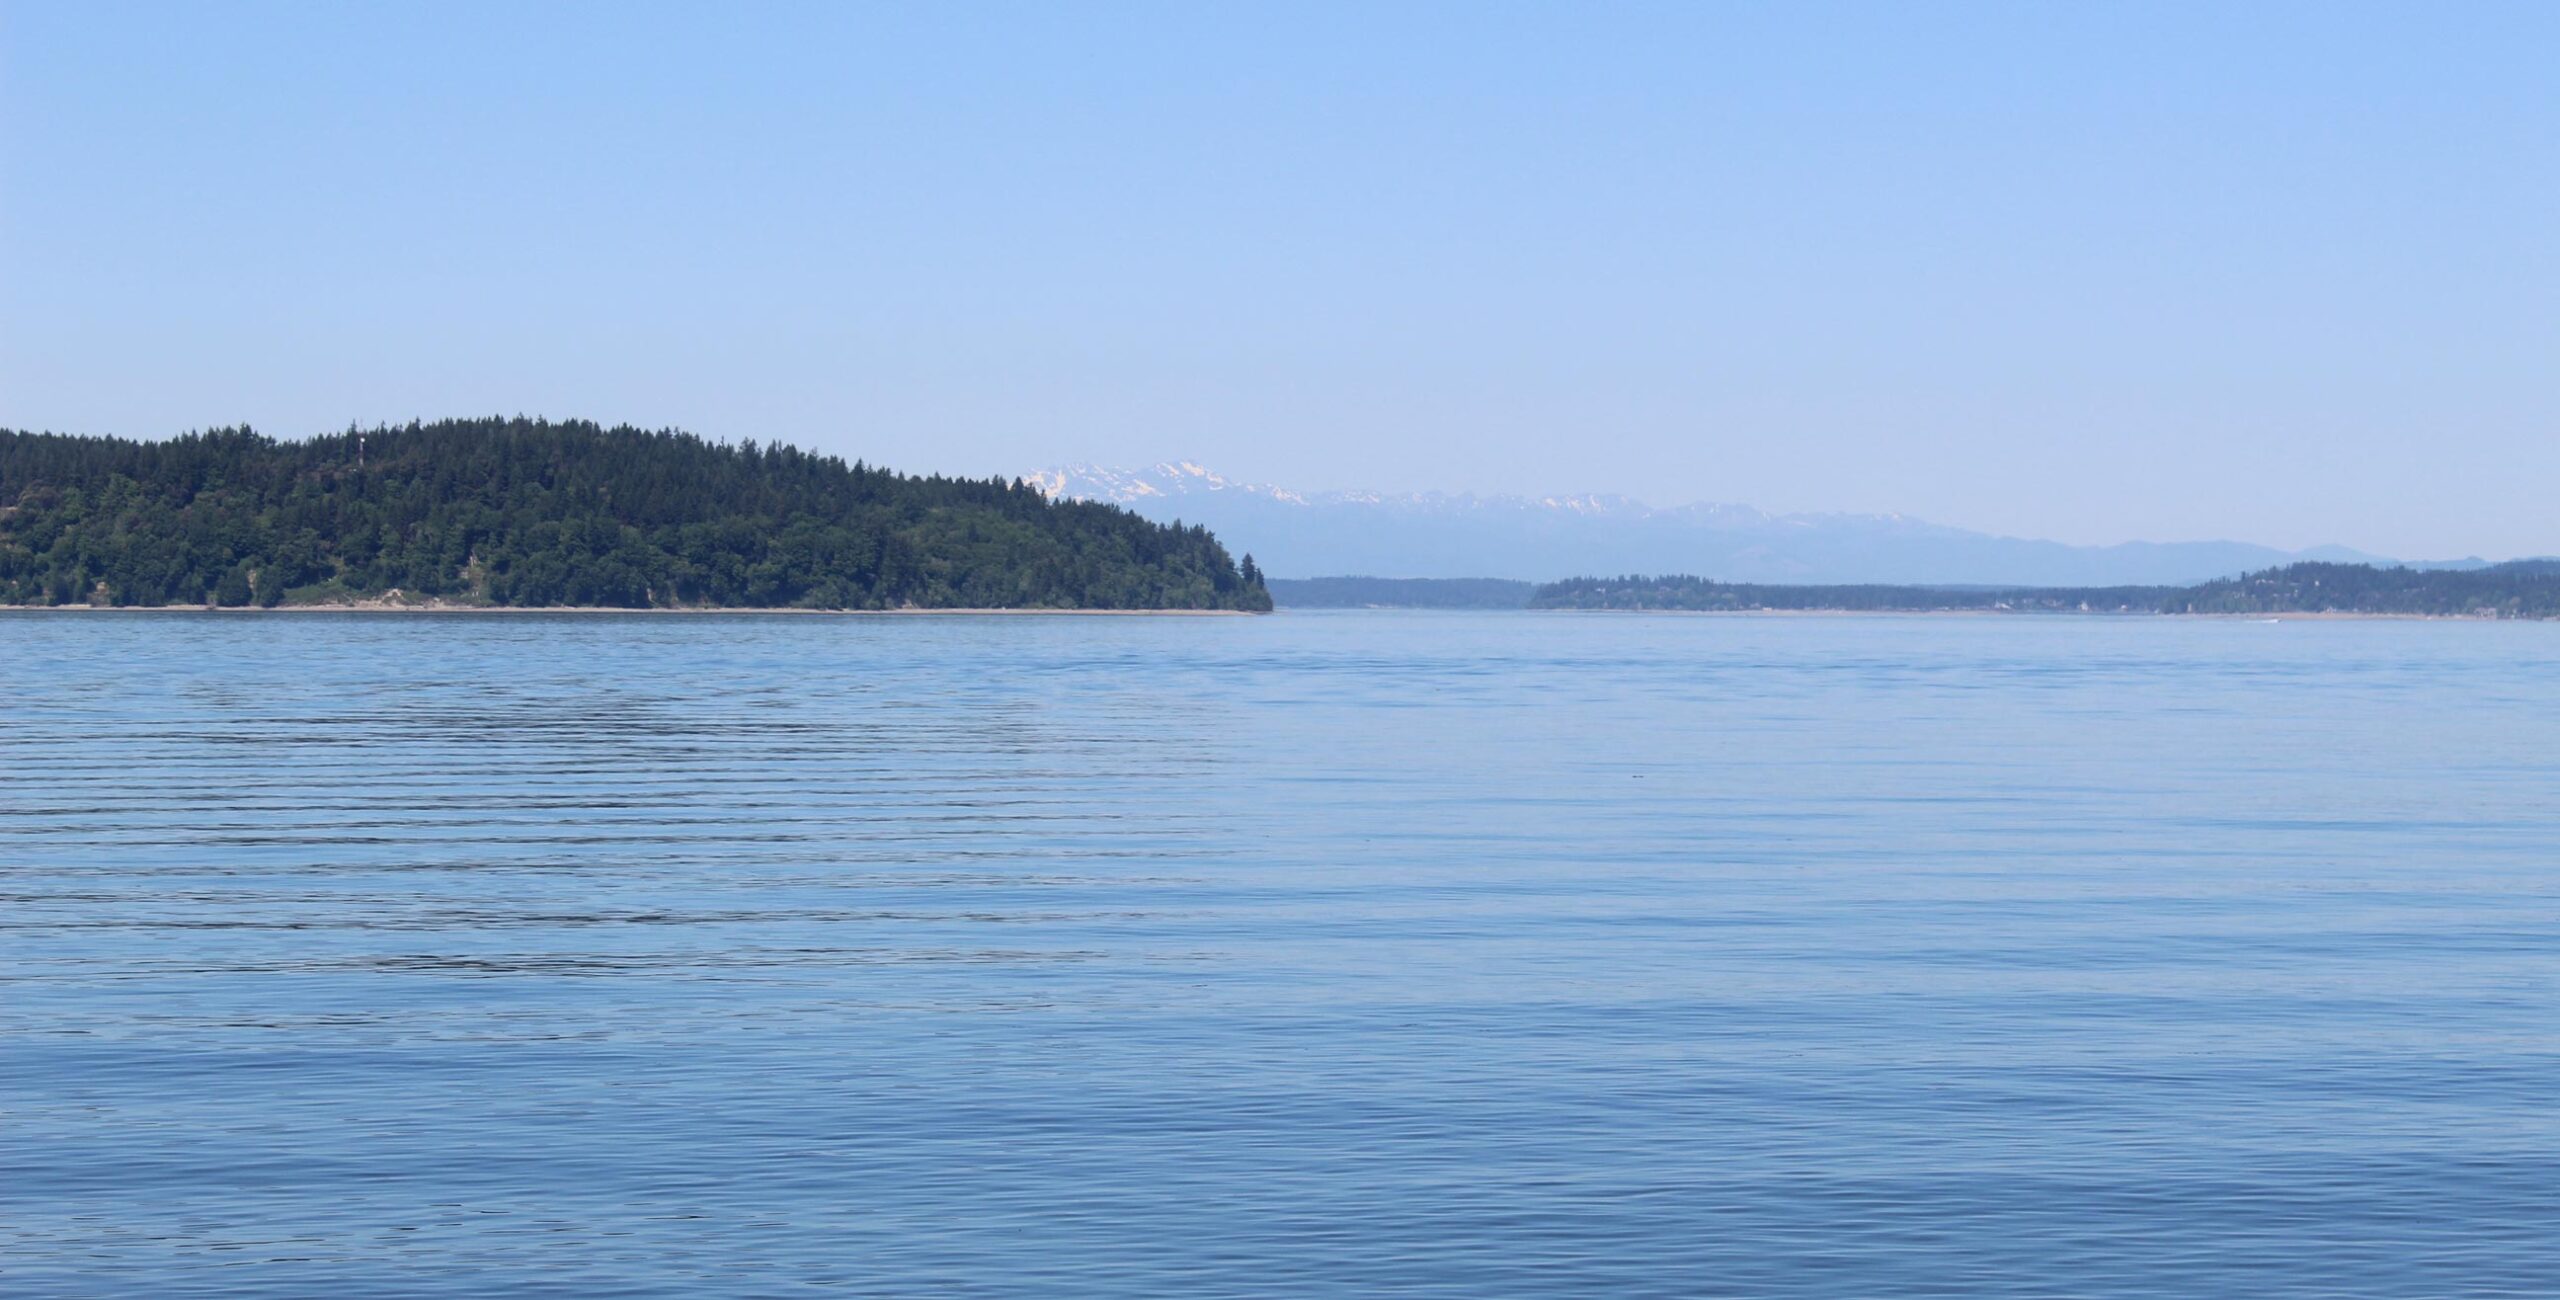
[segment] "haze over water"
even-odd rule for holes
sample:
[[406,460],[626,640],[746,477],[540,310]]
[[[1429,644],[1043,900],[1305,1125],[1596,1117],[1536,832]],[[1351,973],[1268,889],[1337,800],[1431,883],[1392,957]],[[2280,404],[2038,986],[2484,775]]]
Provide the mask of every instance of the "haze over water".
[[2560,626],[2396,622],[2260,623],[2142,618],[1797,619],[1300,613],[1255,619],[0,614],[0,1290],[14,1295],[607,1294],[1683,1296],[2002,1295],[2505,1296],[2548,1293],[2560,1162]]

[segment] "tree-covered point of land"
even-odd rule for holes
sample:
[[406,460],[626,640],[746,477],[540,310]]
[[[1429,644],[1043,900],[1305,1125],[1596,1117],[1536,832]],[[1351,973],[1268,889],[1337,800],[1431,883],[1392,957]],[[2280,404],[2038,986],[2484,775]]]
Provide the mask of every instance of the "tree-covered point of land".
[[1269,610],[1271,601],[1249,556],[1239,565],[1204,527],[1156,524],[1110,504],[1052,501],[1020,482],[910,476],[781,445],[723,444],[676,432],[514,418],[385,427],[288,442],[233,428],[152,441],[0,431],[0,604],[273,605],[386,597],[511,606]]
[[2516,618],[2560,618],[2560,566],[2533,559],[2467,570],[2429,570],[2337,563],[2301,563],[2186,587],[1980,588],[1875,585],[1784,585],[1723,583],[1688,575],[1572,579],[1539,587],[1530,607],[1544,609],[1700,611],[2061,612],[2220,614],[2336,613]]

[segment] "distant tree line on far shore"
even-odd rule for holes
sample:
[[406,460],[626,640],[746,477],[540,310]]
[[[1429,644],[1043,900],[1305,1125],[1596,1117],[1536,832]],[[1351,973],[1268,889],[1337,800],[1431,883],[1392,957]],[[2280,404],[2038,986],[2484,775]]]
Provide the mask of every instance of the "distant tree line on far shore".
[[2560,617],[2560,560],[2535,559],[2466,570],[2425,570],[2352,564],[2306,562],[2185,587],[2038,588],[1732,584],[1691,576],[1580,578],[1541,585],[1528,607],[1552,610],[1983,612],[2210,614],[2373,614],[2540,619]]
[[1157,524],[1110,504],[1050,500],[1019,481],[910,476],[777,444],[719,444],[679,432],[517,418],[416,423],[282,442],[239,427],[152,441],[0,431],[0,604],[141,606],[326,604],[385,598],[506,606],[1269,610],[1271,600],[1250,555],[1239,564],[1203,527]]

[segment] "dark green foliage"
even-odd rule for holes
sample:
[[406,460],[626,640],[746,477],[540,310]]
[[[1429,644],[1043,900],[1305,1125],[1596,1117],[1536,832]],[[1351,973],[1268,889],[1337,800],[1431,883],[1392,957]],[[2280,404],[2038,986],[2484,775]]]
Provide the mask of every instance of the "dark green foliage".
[[236,607],[248,605],[253,597],[247,563],[236,563],[227,570],[215,585],[212,598],[215,605],[226,607]]
[[2342,613],[2520,618],[2560,618],[2560,569],[2541,561],[2521,561],[2474,570],[2418,570],[2329,563],[2303,563],[2187,587],[2037,588],[1949,588],[1902,586],[1790,586],[1720,583],[1692,576],[1581,578],[1541,586],[1530,604],[1536,609],[1712,611],[1817,610],[1896,612],[1984,611],[2235,614]]
[[2220,613],[2341,612],[2520,618],[2560,618],[2560,573],[2543,562],[2526,561],[2467,571],[2409,569],[2322,563],[2299,564],[2201,585],[2175,594],[2162,607],[2173,612]]
[[719,445],[682,433],[543,421],[493,419],[406,425],[283,443],[237,428],[155,442],[0,432],[0,604],[236,605],[322,602],[387,595],[500,605],[661,607],[1269,609],[1270,597],[1204,528],[1159,525],[1108,504],[1050,501],[1020,482],[906,476],[784,446]]

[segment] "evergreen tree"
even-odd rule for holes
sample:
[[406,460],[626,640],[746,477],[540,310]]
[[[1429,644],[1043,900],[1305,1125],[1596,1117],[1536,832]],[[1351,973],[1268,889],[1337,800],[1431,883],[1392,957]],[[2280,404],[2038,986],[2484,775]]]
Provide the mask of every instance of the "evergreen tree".
[[213,593],[213,603],[225,607],[236,607],[248,605],[252,598],[251,584],[247,568],[244,564],[234,564],[224,572],[216,584]]

